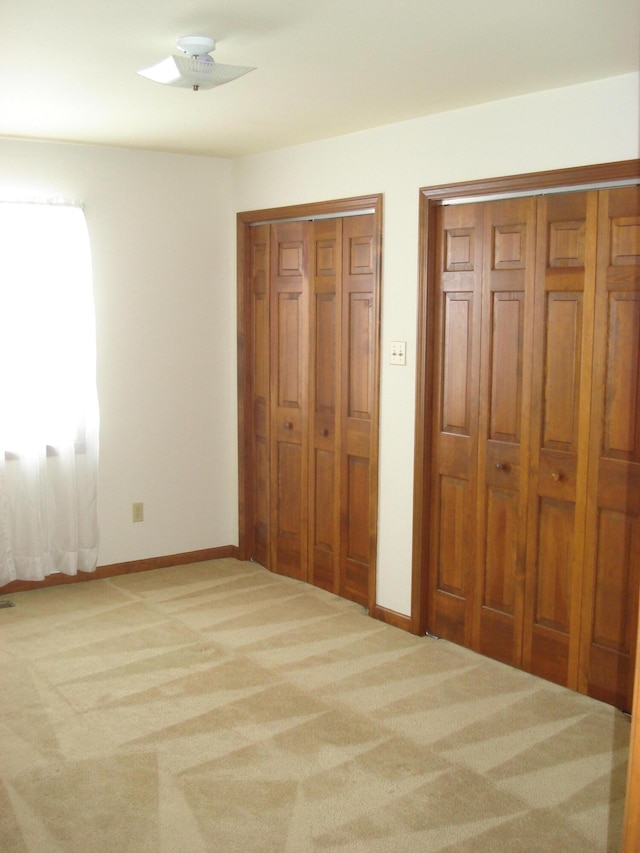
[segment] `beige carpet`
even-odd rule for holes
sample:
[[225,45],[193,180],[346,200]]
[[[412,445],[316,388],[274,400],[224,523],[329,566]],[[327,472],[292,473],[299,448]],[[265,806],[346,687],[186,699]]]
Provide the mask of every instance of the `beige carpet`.
[[2,596],[17,605],[0,611],[0,849],[5,853],[163,853],[355,851],[617,851],[621,834],[629,721],[615,709],[439,640],[416,637],[369,618],[361,607],[299,582],[273,575],[255,564],[224,560]]

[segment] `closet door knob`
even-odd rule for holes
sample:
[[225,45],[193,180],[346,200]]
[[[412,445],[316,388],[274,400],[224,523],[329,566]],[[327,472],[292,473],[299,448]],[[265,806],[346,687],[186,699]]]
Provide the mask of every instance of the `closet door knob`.
[[327,429],[322,429],[319,434],[323,437],[327,437],[329,434],[329,430]]
[[494,463],[497,470],[506,470],[506,469],[505,465],[501,462]]
[[284,428],[289,430],[293,428],[293,423],[289,421],[285,421],[284,424]]
[[562,473],[556,472],[551,472],[551,477],[554,482],[561,482],[563,477]]

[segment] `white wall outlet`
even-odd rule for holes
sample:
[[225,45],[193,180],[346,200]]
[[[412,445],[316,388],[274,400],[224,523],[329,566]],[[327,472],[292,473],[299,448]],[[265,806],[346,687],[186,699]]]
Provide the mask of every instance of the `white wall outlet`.
[[132,505],[132,521],[135,523],[144,522],[144,506],[143,502],[134,502]]
[[390,341],[390,350],[389,363],[393,365],[406,365],[406,341]]

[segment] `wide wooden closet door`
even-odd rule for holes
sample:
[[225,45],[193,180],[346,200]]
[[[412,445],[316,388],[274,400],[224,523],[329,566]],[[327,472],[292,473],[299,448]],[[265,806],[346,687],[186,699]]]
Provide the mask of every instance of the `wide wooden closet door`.
[[376,492],[374,467],[377,400],[377,254],[373,215],[363,214],[341,218],[277,223],[251,228],[253,392],[253,505],[255,558],[275,572],[304,580],[366,605],[369,601],[369,575],[375,547]]
[[436,227],[438,236],[435,262],[437,310],[434,334],[434,389],[428,630],[487,655],[628,709],[630,705],[640,561],[640,361],[640,206],[637,187],[444,206],[438,209]]

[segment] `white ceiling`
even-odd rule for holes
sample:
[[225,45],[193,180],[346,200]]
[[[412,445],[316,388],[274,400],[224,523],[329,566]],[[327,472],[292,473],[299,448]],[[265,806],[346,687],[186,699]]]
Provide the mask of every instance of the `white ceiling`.
[[[233,158],[471,105],[640,70],[640,2],[636,0],[232,0],[2,0],[0,19],[0,136],[93,143]],[[208,34],[218,40],[214,58],[221,63],[257,66],[257,70],[220,88],[199,92],[162,86],[135,73],[174,52],[177,36]]]

